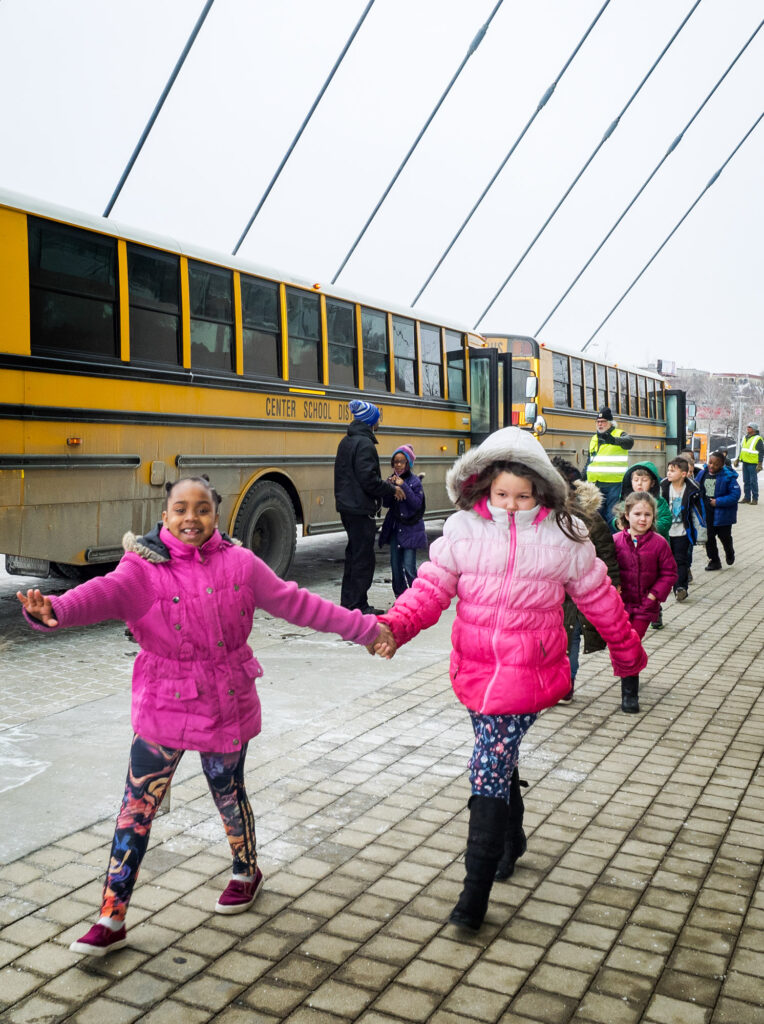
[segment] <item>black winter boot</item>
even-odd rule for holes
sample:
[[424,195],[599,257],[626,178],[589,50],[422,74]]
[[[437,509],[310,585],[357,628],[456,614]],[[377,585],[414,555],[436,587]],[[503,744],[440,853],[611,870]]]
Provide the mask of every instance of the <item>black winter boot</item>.
[[498,862],[503,852],[505,831],[507,827],[508,805],[503,799],[473,795],[469,801],[470,819],[465,861],[466,873],[463,891],[449,918],[451,923],[477,931],[483,922]]
[[507,825],[504,840],[504,848],[502,856],[498,864],[495,876],[496,880],[505,880],[511,877],[514,871],[515,863],[527,850],[527,841],[523,829],[524,805],[521,787],[527,787],[527,782],[520,780],[518,770],[516,766],[510,779],[509,792],[510,796]]
[[621,683],[622,701],[621,706],[621,710],[626,713],[638,713],[640,709],[638,701],[639,679],[639,675],[622,678]]

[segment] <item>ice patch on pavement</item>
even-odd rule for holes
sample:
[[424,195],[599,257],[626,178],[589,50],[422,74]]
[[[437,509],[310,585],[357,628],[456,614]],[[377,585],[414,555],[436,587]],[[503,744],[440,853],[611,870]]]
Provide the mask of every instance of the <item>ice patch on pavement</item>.
[[21,746],[35,746],[39,748],[39,737],[20,728],[16,728],[0,733],[0,794],[26,784],[51,766],[51,762],[38,760],[30,757],[17,748]]

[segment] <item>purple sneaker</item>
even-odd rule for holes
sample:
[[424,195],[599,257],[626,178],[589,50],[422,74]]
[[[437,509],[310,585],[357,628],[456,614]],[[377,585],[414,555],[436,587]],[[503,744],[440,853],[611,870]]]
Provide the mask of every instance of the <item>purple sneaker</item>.
[[70,945],[70,950],[92,956],[101,957],[114,950],[121,949],[127,944],[126,933],[126,928],[124,924],[116,932],[101,924],[96,924],[83,936]]
[[215,908],[216,913],[231,915],[243,912],[252,906],[263,884],[263,875],[258,867],[252,881],[247,882],[240,880],[232,879],[217,901]]

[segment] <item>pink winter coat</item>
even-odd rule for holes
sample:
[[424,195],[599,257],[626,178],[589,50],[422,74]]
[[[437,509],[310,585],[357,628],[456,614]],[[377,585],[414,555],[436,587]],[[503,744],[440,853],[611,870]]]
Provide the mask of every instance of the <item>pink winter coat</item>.
[[[475,510],[458,512],[446,522],[443,535],[430,546],[430,560],[419,567],[417,579],[381,620],[388,623],[398,644],[406,643],[422,629],[434,624],[455,595],[459,598],[452,634],[451,679],[456,696],[470,709],[483,714],[515,714],[535,712],[555,704],[570,689],[570,671],[563,617],[563,602],[566,591],[608,644],[616,676],[636,675],[648,661],[603,563],[589,540],[575,542],[564,535],[550,511],[540,507],[511,514],[483,503],[485,517]],[[584,537],[586,528],[576,519]]]
[[[636,546],[628,531],[624,529],[614,537],[615,549],[621,575],[622,597],[627,612],[631,620],[638,618],[654,621],[658,619],[662,603],[668,596],[677,580],[677,568],[669,543],[653,529],[638,537]],[[647,596],[651,591],[657,600],[651,601]]]
[[[367,645],[380,631],[375,617],[342,608],[279,577],[254,553],[216,532],[200,549],[180,542],[165,527],[140,540],[128,533],[123,542],[126,552],[116,569],[104,577],[94,579],[50,600],[60,627],[79,626],[109,619],[124,619],[141,648],[134,665],[132,695],[132,723],[134,731],[145,739],[171,748],[223,753],[236,751],[261,730],[261,710],[255,682],[264,672],[247,643],[257,607],[297,625],[340,634],[344,639]],[[48,632],[48,628],[27,615],[30,625]]]

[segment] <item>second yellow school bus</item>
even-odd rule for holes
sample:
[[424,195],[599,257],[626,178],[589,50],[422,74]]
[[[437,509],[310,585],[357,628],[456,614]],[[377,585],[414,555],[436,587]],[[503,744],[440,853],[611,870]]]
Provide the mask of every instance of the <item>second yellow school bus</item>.
[[[558,345],[547,345],[530,337],[486,332],[485,339],[488,347],[511,355],[512,394],[511,399],[511,423],[536,432],[549,455],[559,455],[569,460],[582,472],[588,460],[590,439],[595,432],[594,420],[599,409],[608,405],[621,429],[635,438],[635,443],[629,454],[629,464],[650,459],[663,474],[667,462],[684,444],[684,396],[666,390],[664,377],[643,368],[607,362]],[[531,419],[526,418],[526,412],[534,413]]]

